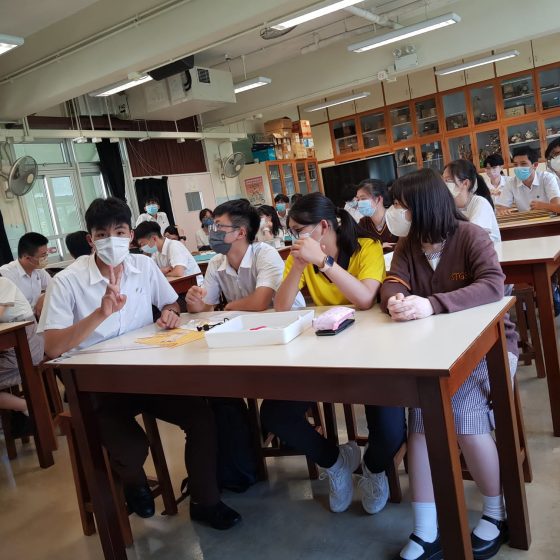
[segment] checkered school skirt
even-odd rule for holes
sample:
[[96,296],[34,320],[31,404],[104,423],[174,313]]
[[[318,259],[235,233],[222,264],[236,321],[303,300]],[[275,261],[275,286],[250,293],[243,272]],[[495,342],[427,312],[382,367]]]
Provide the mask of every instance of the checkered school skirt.
[[[462,385],[452,398],[452,404],[456,433],[460,435],[475,435],[493,432],[495,426],[493,414],[491,409],[489,376],[486,358],[484,358]],[[421,410],[417,408],[410,408],[408,421],[409,431],[414,433],[424,433],[424,428]],[[518,358],[512,353],[508,353],[510,371],[512,378],[515,374]]]

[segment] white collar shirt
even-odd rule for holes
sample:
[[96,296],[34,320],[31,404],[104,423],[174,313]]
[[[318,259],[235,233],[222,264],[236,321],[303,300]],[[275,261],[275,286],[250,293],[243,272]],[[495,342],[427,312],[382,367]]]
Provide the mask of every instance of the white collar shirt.
[[555,177],[552,173],[545,171],[536,171],[534,179],[530,188],[524,185],[522,181],[515,176],[509,177],[505,184],[503,185],[501,195],[495,200],[496,204],[501,206],[510,207],[514,204],[517,206],[518,210],[522,212],[530,210],[531,201],[536,200],[549,203],[552,199],[560,197],[560,187]]
[[4,311],[0,317],[0,322],[3,323],[34,319],[33,312],[29,303],[17,286],[8,278],[2,277],[0,280],[0,306],[5,307]]
[[155,217],[148,213],[144,213],[140,214],[136,222],[135,227],[136,227],[141,223],[145,221],[153,222],[156,221],[160,226],[162,236],[166,228],[170,226],[169,220],[165,212],[158,212]]
[[[86,348],[92,345],[153,323],[152,304],[161,310],[165,305],[174,303],[177,299],[177,294],[150,257],[143,255],[129,254],[124,261],[123,275],[121,281],[120,291],[127,299],[123,308],[106,319],[75,350]],[[93,255],[81,257],[56,275],[48,291],[44,309],[39,325],[40,332],[52,329],[65,329],[87,317],[99,307],[107,287],[108,281],[101,273]]]
[[184,267],[184,276],[190,276],[196,274],[200,274],[201,270],[197,262],[187,248],[178,240],[172,240],[165,238],[161,253],[158,252],[153,255],[153,258],[159,268],[162,268],[180,266]]
[[39,298],[42,292],[46,290],[52,279],[46,270],[42,269],[34,269],[29,276],[17,259],[11,262],[0,267],[0,275],[9,279],[16,285],[23,294],[33,309],[34,309]]

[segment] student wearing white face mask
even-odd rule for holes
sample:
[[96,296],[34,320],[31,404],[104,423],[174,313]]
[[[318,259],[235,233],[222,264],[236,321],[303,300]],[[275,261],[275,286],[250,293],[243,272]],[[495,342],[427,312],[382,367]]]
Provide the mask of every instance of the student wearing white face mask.
[[507,181],[507,177],[503,173],[504,160],[500,154],[490,154],[484,161],[484,165],[488,179],[488,187],[494,202],[501,193],[502,189]]
[[470,161],[463,159],[458,159],[447,164],[443,173],[443,178],[454,199],[456,208],[471,222],[483,228],[489,235],[491,240],[495,243],[502,241],[494,210],[493,200],[486,182],[477,172],[475,167]]
[[357,209],[362,216],[359,222],[360,227],[367,231],[382,244],[384,253],[391,252],[399,239],[388,230],[385,218],[385,201],[388,196],[386,184],[382,181],[377,179],[366,179],[360,183],[356,194],[357,204]]
[[545,157],[547,161],[547,167],[550,172],[554,174],[560,187],[560,138],[557,138],[550,142],[546,149],[545,153]]
[[281,226],[280,220],[276,210],[271,205],[261,205],[256,209],[260,218],[260,225],[256,240],[259,242],[265,242],[277,249],[284,245],[284,230]]

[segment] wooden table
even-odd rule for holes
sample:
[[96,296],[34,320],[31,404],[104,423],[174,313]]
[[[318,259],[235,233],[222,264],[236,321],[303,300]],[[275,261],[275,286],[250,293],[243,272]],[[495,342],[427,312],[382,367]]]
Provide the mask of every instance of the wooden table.
[[502,241],[506,241],[560,235],[560,216],[556,216],[551,218],[545,219],[526,220],[504,224],[499,224]]
[[15,352],[24,392],[31,418],[33,419],[34,429],[33,435],[40,466],[46,469],[54,464],[52,451],[56,448],[56,440],[45,388],[38,369],[33,364],[31,356],[25,327],[33,323],[27,321],[4,323],[0,324],[0,352],[13,348]]
[[560,267],[560,236],[555,236],[507,241],[495,245],[503,272],[506,276],[506,282],[511,284],[526,283],[534,287],[539,312],[538,316],[541,329],[541,334],[551,410],[554,435],[560,437],[560,362],[558,352],[556,327],[553,306],[551,277]]
[[317,337],[311,328],[287,345],[225,349],[208,349],[203,339],[178,348],[127,350],[139,336],[156,332],[153,325],[97,345],[93,352],[79,354],[57,362],[63,373],[80,452],[90,481],[97,526],[106,560],[125,560],[126,554],[110,489],[92,404],[92,392],[244,397],[409,406],[422,407],[445,558],[456,560],[472,559],[472,554],[462,478],[450,399],[484,355],[488,357],[498,450],[503,470],[503,484],[511,537],[510,546],[527,550],[531,542],[521,462],[517,452],[519,444],[505,342],[503,318],[515,299],[505,298],[499,302],[452,314],[445,314],[407,323],[395,323],[378,309],[357,313],[355,325],[334,337]]
[[185,295],[190,287],[197,285],[196,276],[197,278],[198,274],[173,278],[168,278],[170,284],[174,289],[178,295]]

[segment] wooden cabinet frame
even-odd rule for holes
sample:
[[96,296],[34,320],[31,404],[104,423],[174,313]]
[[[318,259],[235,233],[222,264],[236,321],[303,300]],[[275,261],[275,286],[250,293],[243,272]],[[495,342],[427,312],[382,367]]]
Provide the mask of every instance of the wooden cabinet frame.
[[285,164],[291,166],[292,176],[294,183],[294,189],[295,193],[300,193],[297,171],[297,163],[303,163],[304,165],[308,192],[311,192],[311,179],[309,171],[309,166],[310,164],[314,165],[316,169],[319,192],[324,193],[320,170],[316,159],[312,158],[306,159],[294,159],[274,160],[265,162],[268,178],[269,187],[272,201],[277,194],[280,194],[274,192],[272,183],[271,168],[278,166],[279,170],[279,178],[282,188],[282,194],[289,196],[286,187],[286,181],[284,169]]

